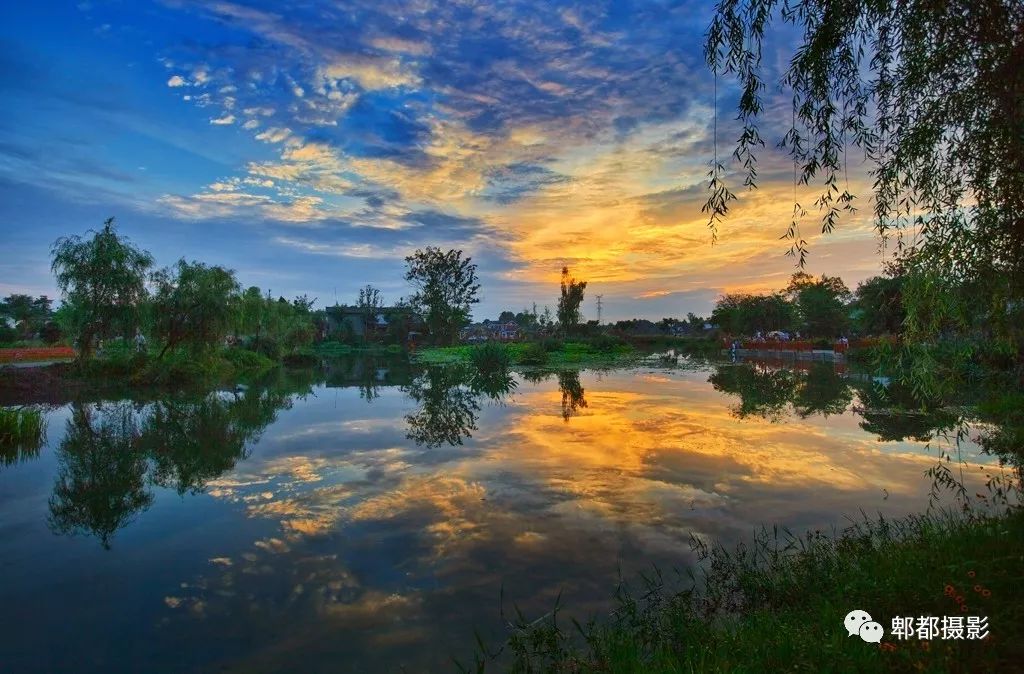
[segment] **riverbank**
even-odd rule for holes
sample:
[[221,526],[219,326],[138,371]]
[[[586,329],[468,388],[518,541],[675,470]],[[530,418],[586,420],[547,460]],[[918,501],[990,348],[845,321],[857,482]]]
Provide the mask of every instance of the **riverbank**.
[[479,354],[482,349],[503,350],[509,363],[514,369],[523,370],[538,368],[598,368],[623,367],[637,364],[656,353],[672,350],[679,354],[698,355],[718,355],[719,347],[715,340],[663,337],[644,339],[626,339],[609,336],[601,336],[592,338],[559,340],[555,338],[526,342],[488,342],[482,345],[464,345],[445,347],[430,347],[414,352],[414,361],[428,365],[469,364],[473,362],[474,354]]
[[[797,539],[776,530],[763,531],[753,544],[733,551],[701,548],[705,572],[699,583],[670,581],[667,574],[652,573],[642,587],[619,586],[617,608],[609,617],[575,626],[557,610],[532,623],[523,617],[514,624],[499,667],[511,671],[618,672],[708,672],[833,671],[966,672],[1015,671],[1024,656],[1024,510],[1017,508],[998,516],[963,517],[946,514],[860,522],[836,538],[814,532]],[[868,643],[844,629],[844,617],[852,610],[866,610],[885,630],[880,644]],[[893,618],[913,617],[915,632],[906,639],[893,634]],[[963,619],[959,638],[943,638],[943,617]],[[916,632],[921,617],[937,617],[935,632]],[[985,626],[975,634],[969,639],[967,626],[976,622]],[[493,652],[477,654],[481,662],[489,662]]]

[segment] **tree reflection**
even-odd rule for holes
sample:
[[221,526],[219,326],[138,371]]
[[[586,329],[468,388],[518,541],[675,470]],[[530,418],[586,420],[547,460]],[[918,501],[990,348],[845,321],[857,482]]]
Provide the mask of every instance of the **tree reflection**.
[[241,395],[234,394],[227,398],[215,393],[197,400],[166,400],[155,403],[144,421],[140,444],[153,461],[152,482],[163,487],[176,489],[179,494],[202,492],[207,482],[234,468],[237,461],[249,457],[249,448],[267,426],[274,421],[279,410],[290,405],[290,397],[270,390],[249,389]]
[[109,549],[112,535],[130,522],[137,513],[148,508],[154,499],[147,487],[147,458],[139,446],[140,432],[131,405],[127,403],[90,406],[75,404],[63,439],[58,448],[58,476],[49,503],[49,525],[57,533],[71,535],[82,533],[97,536],[104,548]]
[[733,413],[741,419],[753,415],[775,420],[780,418],[797,393],[798,375],[790,370],[770,368],[760,363],[745,363],[737,365],[719,365],[709,379],[714,388],[719,391],[740,396],[740,404],[733,409]]
[[506,370],[483,372],[469,366],[450,366],[428,367],[404,389],[411,399],[418,404],[418,410],[405,416],[408,427],[407,437],[418,444],[431,448],[447,445],[462,445],[464,439],[472,437],[472,432],[477,430],[477,418],[481,408],[480,400],[484,398],[494,401],[501,401],[515,391],[517,384],[511,373]]
[[561,403],[563,419],[567,422],[573,416],[577,415],[580,408],[586,408],[587,404],[579,377],[579,370],[565,370],[557,373],[559,388],[561,392]]
[[152,485],[176,490],[180,494],[201,492],[208,482],[234,467],[239,460],[248,456],[251,446],[282,409],[291,405],[292,395],[284,388],[250,388],[241,393],[210,393],[197,398],[177,398],[161,400],[136,409],[129,403],[75,404],[63,439],[58,449],[58,475],[49,503],[49,525],[55,533],[71,535],[82,533],[96,536],[105,548],[109,548],[112,535],[151,505],[154,497],[148,488]]
[[793,405],[798,415],[803,418],[816,414],[825,416],[842,414],[849,406],[853,397],[853,390],[848,381],[836,371],[830,363],[812,363],[806,375],[802,376],[796,390]]
[[476,393],[468,385],[469,373],[467,368],[451,366],[447,367],[429,367],[412,381],[405,391],[420,406],[416,411],[405,416],[408,427],[407,437],[418,444],[431,448],[447,445],[462,445],[464,438],[471,438],[471,432],[477,430],[476,421],[480,408]]
[[[841,414],[851,408],[862,417],[861,428],[876,435],[881,441],[899,441],[910,439],[923,442],[931,440],[937,431],[953,429],[958,417],[936,405],[928,405],[916,399],[907,388],[895,382],[885,386],[871,382],[851,382],[828,363],[812,363],[805,372],[772,367],[763,363],[748,362],[740,364],[720,364],[709,380],[717,391],[740,396],[740,402],[732,411],[739,418],[752,415],[777,420],[790,411],[802,418],[817,414],[826,416]],[[852,405],[855,393],[858,404]]]
[[921,442],[930,441],[938,431],[953,429],[958,424],[957,415],[936,406],[929,406],[916,399],[908,389],[897,382],[893,382],[887,387],[875,384],[860,387],[858,391],[859,406],[857,410],[863,419],[860,423],[861,428],[876,435],[883,441],[901,441],[909,438]]

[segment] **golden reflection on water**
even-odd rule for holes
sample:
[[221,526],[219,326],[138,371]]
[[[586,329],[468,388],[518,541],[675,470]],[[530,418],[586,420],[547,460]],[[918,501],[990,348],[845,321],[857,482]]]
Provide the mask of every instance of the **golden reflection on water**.
[[[420,448],[396,435],[396,409],[408,410],[409,402],[390,389],[376,403],[334,408],[321,399],[310,400],[301,422],[287,411],[261,441],[260,453],[209,485],[209,495],[236,503],[252,519],[275,523],[278,532],[254,541],[249,549],[211,558],[208,572],[165,600],[169,608],[195,616],[251,614],[271,625],[283,621],[311,622],[308,630],[289,630],[287,644],[268,645],[244,664],[257,669],[292,648],[320,644],[330,630],[356,630],[366,648],[438,640],[438,620],[449,626],[460,644],[483,613],[492,619],[495,588],[510,578],[525,597],[543,604],[561,587],[569,587],[583,608],[596,606],[611,594],[619,561],[634,569],[649,561],[686,561],[689,534],[728,543],[745,538],[761,524],[781,524],[798,530],[843,526],[843,517],[860,513],[897,515],[925,509],[929,483],[924,473],[938,458],[917,441],[883,442],[863,430],[852,412],[796,418],[738,417],[728,398],[708,385],[706,372],[584,373],[571,395],[553,378],[538,383],[520,382],[516,393],[503,403],[483,405],[477,428],[463,447]],[[977,466],[971,466],[968,481],[974,483]]]

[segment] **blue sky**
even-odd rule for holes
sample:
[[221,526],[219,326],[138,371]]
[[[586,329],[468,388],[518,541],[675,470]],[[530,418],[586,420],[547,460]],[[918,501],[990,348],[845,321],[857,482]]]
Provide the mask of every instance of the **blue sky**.
[[[585,313],[594,317],[593,295],[604,294],[605,318],[678,316],[707,310],[722,291],[779,288],[794,269],[778,237],[788,224],[794,194],[786,159],[765,154],[761,189],[744,197],[712,248],[700,208],[712,146],[713,87],[700,47],[712,6],[698,2],[300,2],[96,1],[72,3],[8,3],[0,12],[0,87],[5,103],[0,119],[0,292],[56,293],[49,271],[49,247],[58,236],[82,232],[115,215],[121,231],[167,265],[182,257],[230,266],[242,282],[285,295],[308,294],[325,303],[353,301],[359,286],[372,282],[390,300],[409,293],[402,280],[403,257],[423,245],[463,248],[479,264],[483,288],[479,317],[535,303],[554,306],[561,265],[590,281]],[[851,285],[877,271],[880,262],[867,221],[855,218],[829,238],[812,237],[811,273],[842,274]],[[720,84],[720,141],[726,153],[735,134],[730,85]],[[785,114],[782,96],[772,93],[765,127],[777,131]],[[770,71],[778,72],[787,45],[784,36],[765,55]],[[852,179],[864,187],[863,170]]]

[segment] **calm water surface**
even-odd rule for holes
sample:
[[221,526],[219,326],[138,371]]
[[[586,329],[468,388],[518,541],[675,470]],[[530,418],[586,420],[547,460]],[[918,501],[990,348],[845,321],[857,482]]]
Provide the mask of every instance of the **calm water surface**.
[[[0,672],[241,671],[452,671],[451,656],[469,657],[475,629],[492,640],[502,635],[498,595],[539,616],[558,596],[580,618],[607,607],[620,568],[627,577],[653,563],[669,566],[690,562],[689,534],[728,544],[746,538],[762,523],[786,525],[796,530],[839,527],[861,511],[898,515],[926,508],[930,481],[923,473],[938,460],[933,435],[949,419],[885,414],[878,385],[825,364],[794,371],[763,364],[651,365],[608,372],[566,372],[483,381],[455,368],[422,370],[401,362],[371,359],[333,362],[324,373],[282,373],[242,389],[155,400],[69,401],[49,408],[47,441],[40,450],[0,458]],[[965,459],[982,462],[975,445],[967,445]]]

